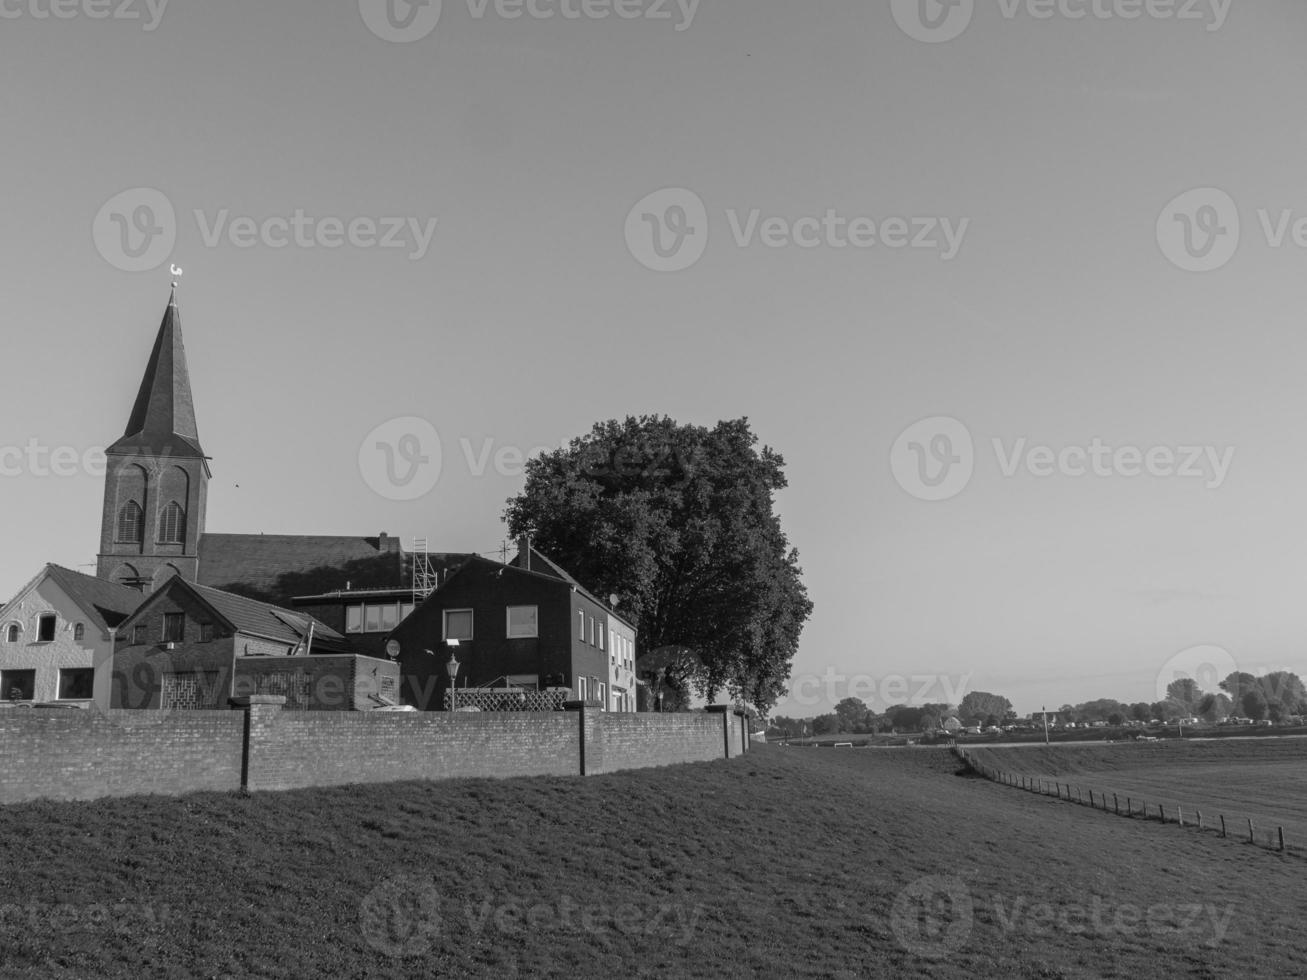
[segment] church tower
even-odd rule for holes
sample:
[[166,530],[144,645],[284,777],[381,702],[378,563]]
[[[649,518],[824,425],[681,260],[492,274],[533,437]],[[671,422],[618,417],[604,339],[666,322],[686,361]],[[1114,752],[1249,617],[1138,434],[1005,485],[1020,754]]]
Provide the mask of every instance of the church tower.
[[174,285],[126,430],[121,438],[106,450],[107,464],[97,576],[150,592],[174,573],[196,582],[200,539],[204,532],[209,466],[199,441]]

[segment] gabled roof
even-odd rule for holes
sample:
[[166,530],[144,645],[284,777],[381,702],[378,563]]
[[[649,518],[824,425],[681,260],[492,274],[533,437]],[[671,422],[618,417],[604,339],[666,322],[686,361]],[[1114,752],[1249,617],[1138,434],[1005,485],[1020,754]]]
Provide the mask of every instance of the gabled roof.
[[404,558],[397,539],[387,538],[384,549],[380,537],[225,534],[205,533],[199,541],[199,582],[203,585],[254,596],[266,601],[289,602],[293,597],[353,587],[364,588],[401,588],[412,583],[404,575]]
[[635,630],[635,625],[607,604],[590,593],[562,568],[532,548],[530,552],[532,566],[529,570],[519,561],[522,557],[521,552],[515,561],[507,565],[479,556],[474,555],[456,569],[443,581],[430,598],[438,597],[449,584],[474,567],[484,567],[498,574],[506,572],[516,575],[523,575],[550,582],[570,591],[575,590],[605,610],[607,614]]
[[544,575],[562,580],[588,599],[604,608],[611,615],[632,627],[636,624],[631,623],[615,610],[611,608],[608,602],[594,595],[582,585],[569,573],[555,562],[528,544],[525,549],[520,549],[513,563],[514,567],[536,574]]
[[188,590],[234,631],[275,641],[298,644],[307,637],[312,623],[315,647],[319,642],[333,648],[346,646],[345,637],[313,617],[256,600],[189,582],[177,575],[169,579],[138,608],[137,613],[174,589]]
[[141,592],[116,583],[79,573],[50,563],[46,569],[50,577],[84,610],[97,626],[104,630],[117,627],[143,602],[145,597]]
[[174,289],[164,314],[124,435],[108,449],[109,453],[168,455],[184,458],[206,458],[199,441],[191,388]]
[[11,606],[48,579],[57,584],[86,615],[89,621],[102,631],[118,627],[146,598],[138,591],[52,564],[47,564],[3,609],[8,610]]
[[273,639],[297,643],[308,636],[310,624],[313,624],[315,640],[344,642],[344,636],[312,617],[252,599],[200,585],[185,583],[232,626],[240,632]]

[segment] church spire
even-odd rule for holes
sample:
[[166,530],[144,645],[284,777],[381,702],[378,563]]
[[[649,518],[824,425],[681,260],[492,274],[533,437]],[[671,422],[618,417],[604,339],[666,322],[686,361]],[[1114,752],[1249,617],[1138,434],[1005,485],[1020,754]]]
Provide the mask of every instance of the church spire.
[[205,458],[199,441],[192,395],[184,348],[175,283],[124,434],[108,451],[121,453],[163,455],[194,458]]

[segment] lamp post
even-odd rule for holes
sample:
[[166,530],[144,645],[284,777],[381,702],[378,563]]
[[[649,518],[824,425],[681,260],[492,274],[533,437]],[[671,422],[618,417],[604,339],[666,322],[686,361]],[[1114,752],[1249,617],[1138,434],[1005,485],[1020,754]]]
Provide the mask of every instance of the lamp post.
[[456,680],[460,664],[456,659],[455,650],[458,645],[458,640],[447,640],[446,643],[451,647],[451,655],[450,659],[446,664],[446,670],[450,681],[451,691],[451,713],[456,710]]
[[1045,740],[1046,745],[1049,744],[1049,739],[1048,720],[1046,706],[1043,706],[1043,717]]

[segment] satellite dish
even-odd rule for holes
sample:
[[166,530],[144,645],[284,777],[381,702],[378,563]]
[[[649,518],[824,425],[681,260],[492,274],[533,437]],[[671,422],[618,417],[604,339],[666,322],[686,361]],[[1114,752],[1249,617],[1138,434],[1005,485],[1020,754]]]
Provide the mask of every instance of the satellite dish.
[[615,592],[608,597],[611,608],[617,608],[620,602],[620,598]]
[[385,644],[385,651],[391,659],[396,659],[401,651],[401,647],[398,641],[391,639]]

